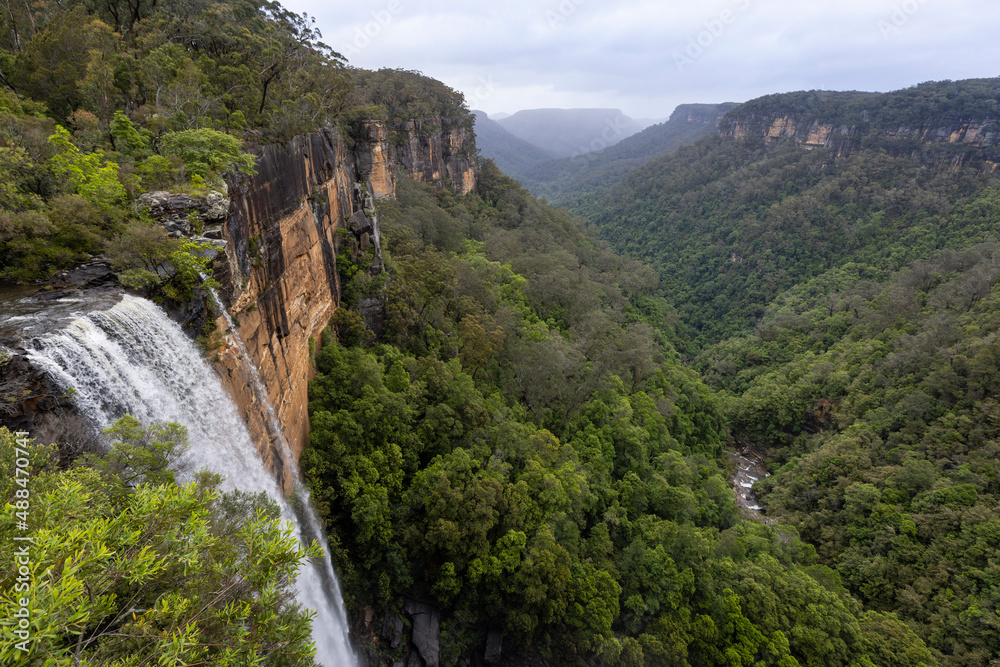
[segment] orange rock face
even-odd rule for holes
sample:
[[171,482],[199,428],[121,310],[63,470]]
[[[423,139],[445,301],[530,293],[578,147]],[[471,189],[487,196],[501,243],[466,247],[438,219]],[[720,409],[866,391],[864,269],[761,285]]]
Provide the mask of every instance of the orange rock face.
[[[396,153],[396,162],[406,169],[415,180],[438,185],[449,185],[463,194],[471,192],[475,185],[475,144],[472,129],[442,126],[438,118],[425,121],[409,121],[398,129],[403,135],[403,140]],[[427,127],[428,122],[440,127],[440,131],[432,131]]]
[[[322,334],[340,300],[336,256],[347,218],[371,205],[370,193],[374,198],[395,196],[395,169],[398,164],[422,180],[447,181],[465,193],[475,187],[474,162],[453,159],[452,152],[475,153],[474,139],[458,134],[411,139],[411,145],[393,148],[382,122],[365,122],[363,135],[351,151],[335,129],[297,138],[285,146],[268,146],[261,150],[255,177],[230,184],[231,209],[222,233],[227,242],[226,260],[219,269],[222,296],[242,340],[292,452],[298,458],[308,441],[308,382],[315,373],[310,352],[320,347]],[[217,353],[216,368],[244,417],[266,461],[278,461],[269,416],[246,359],[230,333],[225,347]],[[377,243],[377,223],[360,241]],[[221,332],[229,327],[221,316],[218,323]]]

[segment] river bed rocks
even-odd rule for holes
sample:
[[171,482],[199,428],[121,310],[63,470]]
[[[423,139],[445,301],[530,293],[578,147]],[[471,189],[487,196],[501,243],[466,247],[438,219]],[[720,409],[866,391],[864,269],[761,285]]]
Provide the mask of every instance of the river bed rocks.
[[171,238],[178,238],[195,234],[211,239],[222,239],[222,226],[229,214],[231,201],[221,191],[210,191],[202,196],[164,191],[154,191],[141,194],[136,201],[137,209],[144,210],[165,229]]
[[747,511],[762,514],[765,510],[754,495],[752,489],[754,483],[770,475],[766,470],[762,453],[752,446],[746,446],[730,455],[736,466],[736,472],[733,478],[733,485],[736,503],[741,508]]

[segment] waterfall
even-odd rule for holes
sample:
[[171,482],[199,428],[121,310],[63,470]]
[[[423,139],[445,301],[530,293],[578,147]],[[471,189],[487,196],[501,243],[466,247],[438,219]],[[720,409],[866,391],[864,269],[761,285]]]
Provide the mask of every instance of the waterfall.
[[[254,493],[264,491],[280,505],[283,520],[290,521],[303,544],[323,537],[318,521],[309,505],[307,490],[301,486],[299,517],[281,493],[276,480],[265,468],[236,408],[217,377],[179,326],[149,300],[125,295],[119,303],[106,311],[95,311],[68,324],[64,329],[31,339],[27,356],[37,365],[46,370],[61,387],[71,392],[73,404],[99,428],[106,428],[122,415],[131,414],[145,424],[170,421],[187,427],[191,447],[178,464],[177,478],[184,481],[202,467],[225,475],[224,490],[236,489]],[[308,562],[301,565],[297,585],[298,602],[317,613],[313,621],[313,636],[317,649],[316,660],[327,667],[349,667],[359,664],[349,644],[346,614],[325,544],[323,563]],[[295,465],[278,426],[278,439],[284,446],[288,465]]]

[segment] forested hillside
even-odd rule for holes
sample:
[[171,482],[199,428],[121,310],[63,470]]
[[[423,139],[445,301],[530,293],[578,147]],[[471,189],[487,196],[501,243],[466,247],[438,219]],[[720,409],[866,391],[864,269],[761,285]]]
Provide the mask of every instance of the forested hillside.
[[661,275],[663,293],[678,310],[678,327],[696,348],[754,326],[768,303],[787,288],[847,262],[861,263],[883,276],[939,248],[958,247],[984,240],[994,233],[993,219],[982,214],[993,207],[989,187],[998,181],[981,163],[953,168],[928,168],[920,160],[876,151],[860,151],[837,159],[824,149],[805,150],[791,141],[767,143],[759,138],[710,137],[646,165],[598,195],[584,197],[575,209],[588,216],[619,249],[651,262]]
[[322,44],[308,19],[272,3],[238,0],[212,3],[155,2],[50,2],[14,3],[6,7],[0,47],[0,280],[22,282],[47,278],[94,255],[104,254],[126,283],[183,301],[207,263],[198,259],[200,244],[172,237],[135,211],[133,203],[142,192],[167,189],[198,195],[223,187],[223,174],[251,173],[255,161],[246,144],[284,139],[337,120],[344,110],[349,82],[341,57]]
[[[1000,539],[994,528],[997,503],[995,370],[997,254],[1000,212],[991,141],[977,133],[996,118],[997,79],[927,84],[889,95],[814,93],[769,96],[734,109],[721,123],[722,133],[641,168],[607,190],[581,200],[579,206],[619,250],[652,262],[661,278],[659,295],[677,310],[675,340],[719,400],[734,442],[764,452],[773,475],[754,486],[772,521],[795,529],[864,608],[898,615],[930,648],[933,664],[992,665],[1000,653],[995,565]],[[853,123],[848,141],[817,145],[789,127],[817,129],[816,123]]]
[[699,360],[707,381],[726,395],[733,436],[767,449],[776,473],[759,485],[769,513],[798,528],[804,540],[816,546],[821,562],[837,569],[847,588],[870,608],[897,613],[942,656],[942,665],[985,665],[996,659],[998,581],[995,561],[1000,544],[997,516],[1000,494],[997,459],[998,419],[997,307],[998,239],[961,249],[937,252],[880,281],[862,265],[848,264],[788,291],[771,304],[754,333],[725,341],[707,351]]
[[[372,278],[364,255],[340,264],[346,299],[332,321],[339,343],[326,343],[316,357],[319,374],[311,387],[312,443],[302,462],[327,519],[350,607],[401,610],[406,599],[428,600],[441,609],[441,664],[480,654],[491,630],[501,630],[505,655],[537,655],[554,664],[658,665],[685,664],[867,665],[930,664],[931,656],[912,632],[892,615],[864,609],[789,527],[748,520],[740,514],[721,463],[727,436],[720,405],[656,330],[663,319],[651,270],[611,253],[560,212],[539,203],[487,161],[476,192],[460,199],[401,179],[398,201],[382,204],[388,275]],[[377,341],[351,306],[383,288],[388,300],[384,337]],[[369,649],[389,663],[400,656],[376,635]]]
[[[311,341],[310,444],[300,459],[326,526],[359,646],[375,664],[421,659],[389,633],[412,603],[438,613],[440,665],[478,664],[499,635],[509,664],[814,666],[990,665],[1000,661],[996,452],[1000,407],[997,366],[1000,193],[988,140],[996,110],[997,82],[984,80],[920,86],[894,95],[808,93],[753,101],[730,112],[722,132],[660,158],[574,203],[605,239],[530,194],[484,159],[474,191],[464,195],[397,176],[397,198],[377,201],[384,271],[371,271],[375,246],[341,240],[329,280],[340,286],[340,303],[322,340]],[[100,255],[122,285],[166,303],[194,302],[210,265],[201,242],[166,230],[135,205],[144,192],[205,195],[254,172],[257,147],[330,125],[355,142],[364,120],[384,120],[394,147],[408,124],[473,126],[460,93],[409,70],[357,71],[322,43],[309,18],[258,0],[94,2],[8,2],[0,34],[0,281],[33,284]],[[188,444],[178,428],[125,419],[105,434],[104,453],[21,439],[0,428],[3,554],[0,601],[9,619],[20,606],[14,553],[22,491],[12,467],[29,469],[37,545],[33,574],[34,664],[312,664],[308,615],[290,599],[294,564],[303,557],[264,498],[219,493],[212,475],[178,487],[168,466]],[[729,451],[743,443],[762,449],[774,474],[757,486],[768,514],[743,513],[734,502]],[[848,124],[848,143],[804,147],[798,131],[769,135],[778,115],[808,129],[815,123]],[[3,660],[24,658],[4,643]],[[953,143],[945,128],[966,127]]]
[[[524,167],[518,173],[511,173],[536,196],[557,204],[572,200],[596,188],[600,188],[620,180],[626,173],[652,160],[715,132],[720,119],[735,105],[727,104],[684,104],[676,107],[668,121],[651,126],[608,147],[563,159],[538,161]],[[492,157],[484,150],[484,156]]]

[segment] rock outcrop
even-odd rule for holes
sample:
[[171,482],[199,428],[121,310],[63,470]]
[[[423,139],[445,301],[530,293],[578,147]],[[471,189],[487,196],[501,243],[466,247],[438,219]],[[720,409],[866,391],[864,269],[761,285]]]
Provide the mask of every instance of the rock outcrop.
[[[374,245],[373,274],[381,271],[380,233],[373,200],[395,196],[395,171],[398,165],[423,181],[452,185],[465,193],[475,185],[474,140],[471,133],[443,132],[437,136],[414,135],[403,147],[391,145],[389,132],[380,121],[365,121],[361,138],[349,144],[336,129],[326,129],[281,145],[260,148],[255,176],[230,183],[231,205],[220,235],[225,242],[224,261],[217,262],[216,274],[224,302],[267,391],[268,397],[293,453],[298,457],[308,440],[308,381],[314,373],[311,358],[339,301],[340,290],[336,257],[342,243],[352,243],[355,251]],[[229,343],[216,354],[220,372],[263,452],[270,439],[265,414],[238,345]],[[378,304],[368,306],[377,321]],[[219,328],[225,331],[227,324],[220,317]]]
[[[836,124],[824,122],[822,118],[808,117],[775,116],[742,118],[735,119],[721,131],[722,135],[742,139],[755,136],[764,138],[768,142],[776,140],[792,140],[806,148],[823,147],[833,148],[843,155],[860,147],[862,138],[870,136],[873,131],[862,122],[854,124]],[[975,148],[991,148],[1000,146],[1000,120],[971,121],[938,125],[931,120],[919,126],[899,126],[876,132],[884,139],[909,140],[924,144],[950,144],[963,145]]]
[[500,664],[502,655],[502,631],[495,629],[489,631],[487,638],[486,647],[484,655],[484,660],[487,664],[494,665]]
[[438,185],[449,185],[462,194],[470,193],[475,186],[476,154],[472,128],[450,127],[441,124],[441,119],[430,119],[425,121],[415,120],[404,123],[399,131],[403,140],[397,149],[397,160],[415,180]]
[[424,667],[439,667],[440,614],[439,610],[427,604],[411,600],[406,603],[405,609],[412,619],[412,642],[423,661]]
[[1000,92],[1000,78],[930,83],[890,93],[807,91],[765,96],[737,106],[726,115],[719,124],[719,134],[742,140],[762,140],[767,143],[791,141],[806,149],[827,148],[837,157],[865,151],[879,151],[890,155],[915,157],[928,166],[955,166],[971,163],[986,171],[993,171],[1000,160],[1000,121],[996,109],[996,100]]
[[187,194],[164,191],[141,193],[136,202],[137,207],[144,210],[163,227],[171,237],[191,236],[196,233],[212,239],[220,239],[222,226],[229,213],[230,201],[223,192],[211,191],[203,196],[195,196]]

